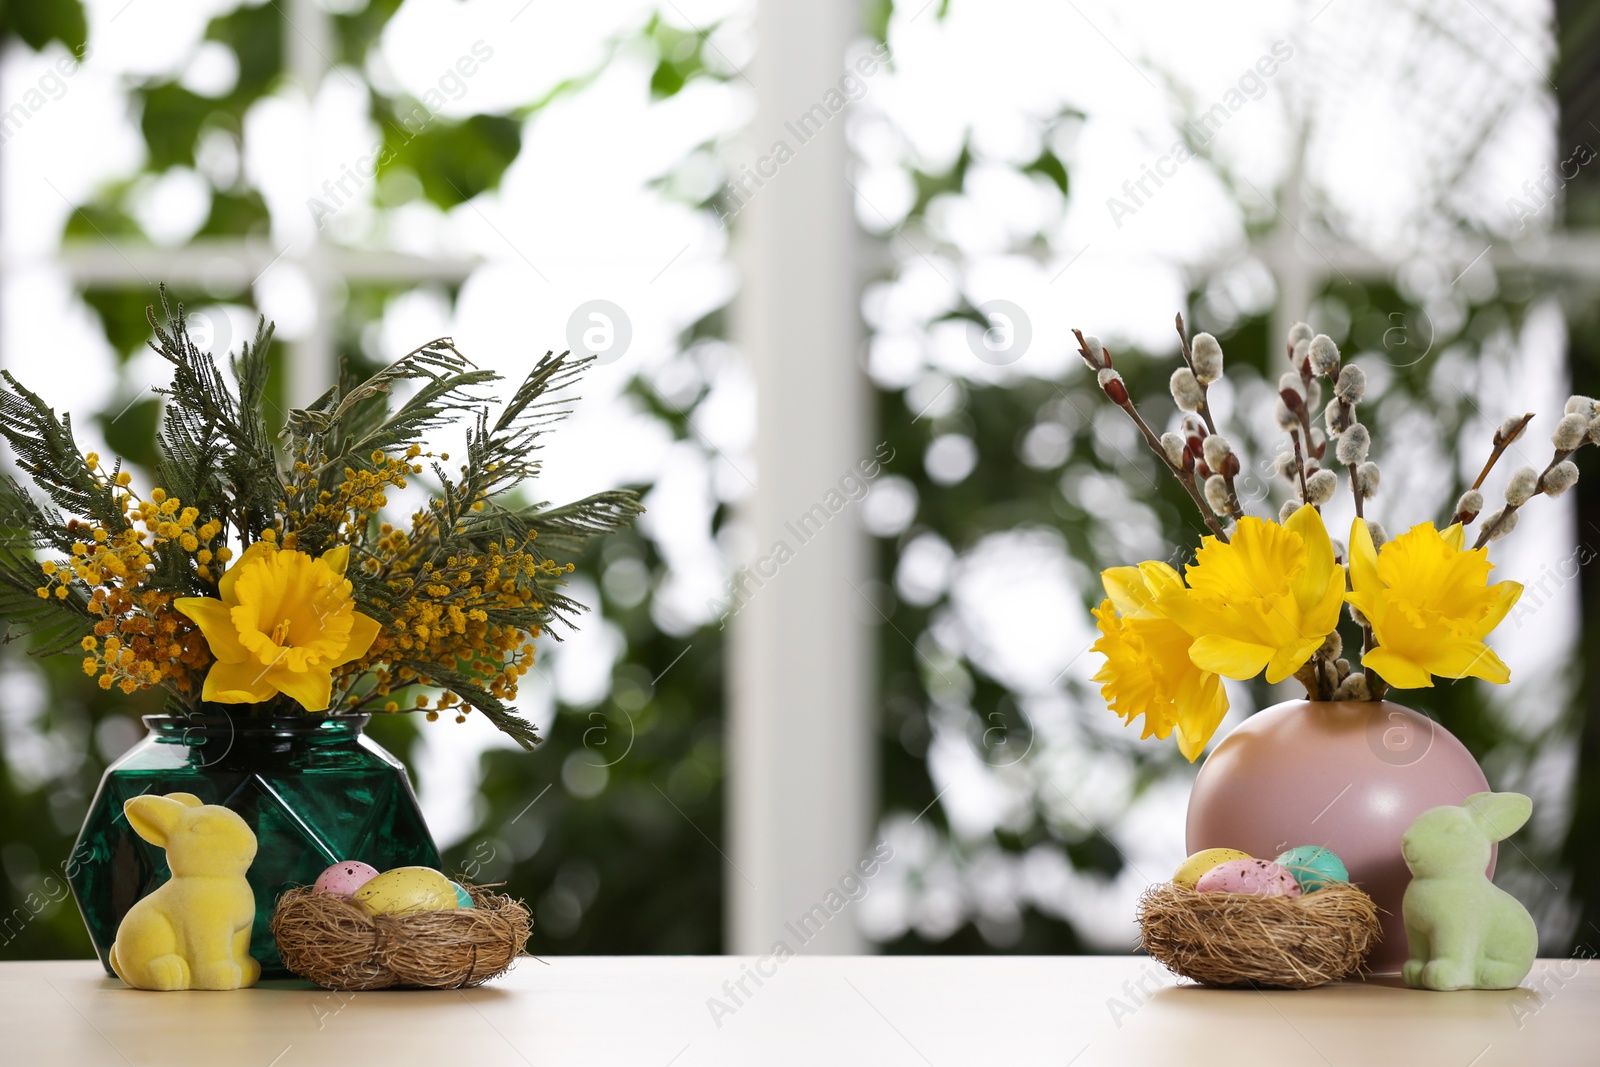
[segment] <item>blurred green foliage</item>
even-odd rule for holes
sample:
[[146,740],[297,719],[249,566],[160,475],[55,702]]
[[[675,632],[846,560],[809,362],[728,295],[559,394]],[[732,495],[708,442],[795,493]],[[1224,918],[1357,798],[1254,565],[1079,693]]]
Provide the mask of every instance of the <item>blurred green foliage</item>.
[[64,228],[64,235],[71,238],[108,240],[127,237],[136,238],[143,235],[139,225],[116,203],[96,202],[76,207],[69,217]]
[[[534,952],[711,954],[720,950],[721,930],[713,918],[721,912],[723,863],[718,852],[722,821],[723,744],[720,717],[723,669],[721,633],[711,626],[680,638],[664,634],[651,619],[649,587],[659,581],[665,566],[652,541],[632,531],[593,547],[578,569],[601,578],[604,620],[619,627],[628,651],[612,672],[611,692],[597,707],[560,707],[546,740],[532,756],[497,750],[485,757],[481,793],[491,815],[480,830],[446,853],[445,863],[473,878],[537,888],[527,896],[537,918]],[[593,615],[583,625],[601,625]]]
[[503,173],[521,150],[520,122],[505,116],[474,115],[459,123],[433,117],[426,126],[413,133],[392,116],[385,126],[385,146],[390,154],[378,170],[380,176],[396,168],[405,168],[420,180],[424,194],[442,208],[451,208],[497,186]]
[[[481,880],[502,881],[536,911],[533,952],[715,953],[722,943],[722,631],[716,624],[679,636],[656,624],[652,600],[667,567],[654,540],[634,529],[590,548],[578,571],[599,589],[599,605],[580,625],[613,627],[622,641],[608,696],[595,706],[556,705],[545,743],[533,754],[494,749],[484,756],[472,830],[446,854],[446,867]],[[24,663],[27,635],[10,634],[0,653],[0,811],[6,812],[0,885],[0,958],[86,957],[92,953],[75,908],[48,880],[66,858],[105,764],[142,733],[136,716],[159,711],[159,693],[115,696],[88,684],[73,659]],[[204,36],[234,50],[241,72],[234,89],[214,100],[192,93],[170,77],[131,86],[149,153],[145,174],[195,164],[199,142],[218,133],[238,144],[246,111],[285,78],[283,5],[242,6],[210,21]],[[382,171],[413,173],[428,199],[447,208],[495,187],[522,147],[522,123],[553,99],[590,83],[598,70],[570,79],[516,114],[444,119],[426,108],[425,122],[402,125],[424,102],[372,94],[373,112],[394,155]],[[119,387],[101,412],[75,412],[79,420],[93,420],[116,451],[149,470],[160,401]],[[150,333],[144,314],[154,290],[93,287],[81,291],[122,366],[141,350]],[[82,43],[82,11],[75,2],[37,1],[0,7],[0,26],[36,48],[55,38],[74,48]],[[652,92],[670,97],[693,77],[713,76],[699,59],[705,35],[680,33],[649,17],[630,37],[654,45],[662,59]],[[402,289],[359,284],[350,288],[336,324],[338,355],[357,372],[376,370],[362,339]],[[145,240],[125,205],[133,180],[111,184],[68,218],[66,240]],[[211,213],[199,233],[211,237],[264,236],[270,222],[262,195],[242,179],[212,191]],[[332,17],[339,61],[360,70],[399,0],[373,0],[358,11]],[[462,725],[407,715],[379,715],[369,729],[375,738],[414,767],[425,731],[491,729],[475,716]],[[698,400],[674,405],[637,380],[628,393],[678,441],[696,440],[689,419]],[[174,294],[190,303],[253,304],[247,291]],[[723,317],[716,311],[687,331],[682,345],[723,335]],[[281,347],[268,389],[280,411],[284,395]],[[546,665],[527,687],[553,689]]]
[[238,131],[251,104],[270,91],[283,73],[285,33],[292,32],[280,4],[264,4],[257,6],[243,6],[210,21],[204,37],[228,46],[238,59],[239,76],[232,90],[217,100],[199,96],[172,80],[157,80],[136,88],[133,95],[142,105],[139,125],[149,153],[148,169],[157,173],[173,166],[194,166],[195,148],[201,131],[210,123]]
[[265,236],[271,224],[267,206],[260,193],[254,190],[244,190],[239,192],[217,191],[213,193],[210,213],[198,233],[203,236],[221,236],[230,235]]
[[76,54],[81,54],[86,42],[87,25],[81,0],[52,0],[45,2],[30,0],[0,0],[0,41],[15,36],[37,52],[53,41],[59,42]]
[[699,32],[687,32],[662,21],[659,17],[652,19],[643,33],[656,47],[658,59],[650,81],[652,94],[658,98],[670,97],[680,91],[691,78],[708,72],[705,60],[706,34]]

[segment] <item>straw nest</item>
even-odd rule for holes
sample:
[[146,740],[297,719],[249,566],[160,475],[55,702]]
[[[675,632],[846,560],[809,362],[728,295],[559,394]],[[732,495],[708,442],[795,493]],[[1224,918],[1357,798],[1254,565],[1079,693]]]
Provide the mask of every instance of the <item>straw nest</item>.
[[396,987],[459,988],[476,986],[507,971],[530,937],[532,922],[527,908],[517,900],[482,887],[466,885],[475,907],[394,915],[371,915],[347,897],[303,887],[290,889],[279,898],[270,926],[286,968],[324,987],[339,990],[370,990]]
[[1198,891],[1167,883],[1150,886],[1140,901],[1138,912],[1143,944],[1150,956],[1175,973],[1213,987],[1311,988],[1352,975],[1381,936],[1377,909],[1370,897],[1354,886],[1340,883],[1300,897]]

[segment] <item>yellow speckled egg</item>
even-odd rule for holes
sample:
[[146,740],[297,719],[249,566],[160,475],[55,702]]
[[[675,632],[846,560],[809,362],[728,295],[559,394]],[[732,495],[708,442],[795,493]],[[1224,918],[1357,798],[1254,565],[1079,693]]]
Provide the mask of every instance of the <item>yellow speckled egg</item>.
[[1203,850],[1190,856],[1178,867],[1172,878],[1173,884],[1193,889],[1201,876],[1220,864],[1232,860],[1253,858],[1246,853],[1235,849],[1218,847]]
[[441,872],[421,866],[407,866],[386,871],[365,882],[352,896],[371,915],[390,915],[458,908],[458,902],[455,887]]

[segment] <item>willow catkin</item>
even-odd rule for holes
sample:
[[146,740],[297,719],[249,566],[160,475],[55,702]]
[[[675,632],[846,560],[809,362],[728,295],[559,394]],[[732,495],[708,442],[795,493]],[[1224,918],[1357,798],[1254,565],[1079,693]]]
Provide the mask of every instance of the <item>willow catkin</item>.
[[1366,460],[1371,442],[1370,433],[1362,423],[1354,423],[1341,432],[1336,447],[1336,457],[1340,463],[1350,466],[1357,466]]
[[1337,488],[1337,476],[1332,470],[1319,470],[1309,476],[1306,481],[1305,492],[1307,502],[1317,505],[1325,504],[1331,499]]
[[1505,489],[1505,499],[1508,504],[1520,506],[1528,501],[1539,489],[1540,473],[1530,466],[1524,466],[1514,472]]
[[1169,389],[1175,404],[1180,409],[1186,411],[1198,411],[1204,404],[1204,395],[1201,386],[1194,373],[1186,366],[1175,369],[1169,380]]
[[1161,436],[1160,441],[1165,454],[1174,467],[1183,468],[1186,449],[1186,442],[1183,436],[1175,432],[1166,432]]
[[1191,357],[1193,361],[1195,375],[1200,383],[1208,385],[1220,379],[1223,374],[1223,353],[1219,343],[1213,335],[1203,332],[1196,335],[1193,340]]
[[1577,467],[1571,460],[1566,460],[1547,470],[1541,477],[1539,484],[1540,491],[1551,497],[1559,496],[1578,482],[1579,472]]
[[1589,419],[1579,414],[1567,414],[1560,419],[1552,436],[1552,443],[1558,451],[1572,451],[1581,446],[1589,429]]
[[1337,346],[1328,335],[1318,334],[1311,340],[1309,354],[1313,375],[1326,376],[1338,371],[1340,354]]

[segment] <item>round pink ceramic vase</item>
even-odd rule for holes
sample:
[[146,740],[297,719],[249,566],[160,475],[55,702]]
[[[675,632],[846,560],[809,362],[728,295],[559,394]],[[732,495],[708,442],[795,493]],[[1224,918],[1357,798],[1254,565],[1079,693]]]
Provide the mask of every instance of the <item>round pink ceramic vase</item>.
[[1401,834],[1419,814],[1435,806],[1454,804],[1489,788],[1482,770],[1461,742],[1426,716],[1390,702],[1313,702],[1298,700],[1279,704],[1249,717],[1218,744],[1202,766],[1192,791],[1187,818],[1187,847],[1190,854],[1210,847],[1228,847],[1269,859],[1296,845],[1320,845],[1341,857],[1353,882],[1368,893],[1381,910],[1383,937],[1366,964],[1376,974],[1398,973],[1408,955],[1400,905],[1411,876],[1401,853]]

